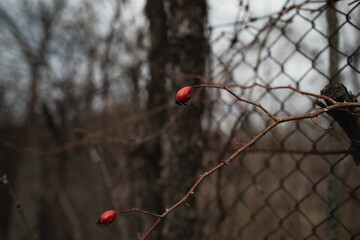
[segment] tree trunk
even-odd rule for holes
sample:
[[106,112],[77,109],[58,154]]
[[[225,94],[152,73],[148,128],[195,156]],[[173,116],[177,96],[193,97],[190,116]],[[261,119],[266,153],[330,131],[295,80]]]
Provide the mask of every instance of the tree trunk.
[[[184,111],[163,137],[163,145],[162,174],[164,186],[164,198],[165,206],[169,207],[181,199],[197,179],[197,171],[202,160],[201,143],[201,115],[203,111],[203,105],[201,102],[201,96],[193,97],[189,110]],[[171,16],[170,23],[170,58],[171,67],[176,76],[171,79],[169,96],[171,101],[174,102],[176,92],[182,87],[188,85],[199,84],[198,80],[181,77],[177,72],[204,75],[207,51],[207,43],[204,34],[204,27],[207,17],[207,8],[205,0],[197,1],[185,0],[174,0],[170,2],[170,12]],[[173,213],[169,215],[164,225],[163,232],[164,239],[193,239],[197,223],[196,206],[195,199],[190,199],[188,203],[192,206],[188,207],[182,206]],[[175,106],[168,111],[169,118],[178,110],[178,106]]]
[[[147,86],[148,96],[146,108],[148,110],[161,106],[167,102],[165,86],[165,75],[159,71],[165,69],[165,65],[167,62],[167,34],[166,17],[163,0],[147,0],[145,12],[150,24],[149,27],[149,31],[151,43],[151,47],[149,50],[148,57],[150,72],[150,78]],[[153,212],[161,213],[164,209],[161,192],[162,192],[161,186],[159,182],[161,170],[160,167],[160,163],[162,152],[161,137],[156,138],[143,144],[137,148],[137,152],[140,153],[140,158],[142,162],[142,175],[145,179],[146,185],[142,186],[142,208],[146,209]],[[146,134],[151,134],[162,128],[166,120],[166,112],[163,111],[145,120],[143,126]],[[153,234],[153,239],[161,239],[161,234]],[[161,229],[157,229],[157,232],[161,232]]]

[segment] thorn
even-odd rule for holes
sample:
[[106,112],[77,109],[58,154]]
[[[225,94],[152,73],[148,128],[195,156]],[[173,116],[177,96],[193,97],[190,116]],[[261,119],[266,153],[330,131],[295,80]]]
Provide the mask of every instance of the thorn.
[[226,165],[228,165],[230,163],[229,159],[225,159],[221,161]]
[[234,144],[239,145],[240,145],[244,146],[245,144],[246,143],[242,143],[238,142],[236,138],[233,139]]

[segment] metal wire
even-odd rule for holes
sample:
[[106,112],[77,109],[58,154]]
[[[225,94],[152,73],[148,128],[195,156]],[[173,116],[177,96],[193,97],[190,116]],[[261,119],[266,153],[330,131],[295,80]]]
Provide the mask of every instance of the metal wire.
[[[200,197],[198,207],[203,239],[357,239],[360,235],[360,169],[346,151],[350,145],[341,128],[328,116],[324,115],[315,120],[326,129],[330,125],[335,129],[325,131],[308,120],[287,123],[276,128],[265,136],[254,148],[242,154],[237,160],[204,183],[199,190]],[[308,3],[283,15],[273,24],[265,30],[261,26],[275,19],[277,15],[242,20],[238,23],[216,26],[212,30],[212,54],[212,66],[215,72],[220,69],[227,69],[215,81],[225,84],[236,84],[249,85],[255,82],[271,86],[290,85],[302,90],[319,94],[321,90],[333,79],[337,79],[358,97],[360,93],[360,30],[359,23],[360,3],[316,1],[309,1]],[[208,103],[212,107],[207,116],[209,120],[208,131],[218,140],[208,150],[209,161],[204,163],[204,170],[229,155],[264,129],[271,120],[257,109],[238,102],[219,90],[210,89]],[[300,95],[293,91],[283,90],[268,91],[254,87],[250,89],[239,89],[234,91],[242,97],[258,102],[277,117],[308,113],[316,109],[313,98]],[[226,65],[230,55],[236,53],[232,64]],[[289,8],[291,4],[287,1],[283,9]],[[329,22],[329,16],[335,17],[335,22]],[[256,36],[255,42],[244,48]]]

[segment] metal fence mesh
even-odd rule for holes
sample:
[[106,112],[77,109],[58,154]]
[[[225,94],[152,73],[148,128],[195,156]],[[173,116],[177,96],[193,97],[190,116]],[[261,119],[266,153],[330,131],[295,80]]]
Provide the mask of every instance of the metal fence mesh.
[[[349,143],[341,128],[330,117],[323,115],[315,120],[325,128],[332,126],[334,130],[325,131],[308,120],[286,123],[272,130],[250,150],[242,154],[237,160],[204,183],[199,190],[199,212],[205,239],[360,239],[360,169],[346,151],[349,147]],[[359,51],[360,29],[360,2],[341,1],[335,5],[325,1],[309,1],[298,9],[265,17],[243,19],[231,25],[212,26],[212,64],[215,70],[225,68],[220,81],[229,84],[251,85],[255,82],[271,86],[290,85],[304,91],[319,93],[332,79],[336,79],[342,83],[358,97],[360,93],[360,55]],[[210,160],[204,164],[204,170],[229,155],[264,129],[272,121],[265,114],[254,107],[238,102],[226,93],[216,90],[209,90],[208,104],[213,106],[207,114],[209,133],[209,138],[218,139],[209,149],[208,154]],[[287,89],[269,91],[256,87],[249,89],[233,89],[240,96],[259,103],[278,117],[307,113],[316,110],[315,99]],[[283,9],[290,8],[293,2],[287,1]],[[236,55],[232,63],[226,64],[232,54]],[[278,17],[267,29],[262,27]],[[246,12],[249,6],[239,6]]]
[[[55,60],[65,64],[61,75],[53,74],[46,56],[40,65],[28,60],[34,71],[39,73],[40,84],[38,96],[34,89],[33,94],[45,103],[36,114],[36,107],[29,112],[39,115],[35,126],[5,130],[0,139],[3,163],[9,169],[8,174],[30,223],[43,238],[55,237],[62,239],[73,235],[74,239],[134,239],[137,232],[142,236],[154,225],[154,219],[140,214],[125,214],[117,219],[111,227],[104,229],[97,228],[95,223],[101,212],[109,208],[120,209],[138,208],[148,211],[158,211],[158,201],[167,208],[162,191],[168,183],[163,173],[179,166],[163,160],[148,168],[151,156],[145,152],[159,151],[150,141],[155,139],[162,146],[173,124],[186,109],[176,106],[179,111],[168,119],[161,116],[165,123],[157,129],[151,127],[159,115],[166,114],[173,105],[165,104],[144,112],[146,95],[150,94],[141,78],[149,79],[148,62],[144,58],[148,45],[142,42],[146,34],[139,30],[139,43],[125,36],[138,29],[129,21],[113,19],[114,34],[104,39],[93,36],[92,25],[86,30],[87,17],[77,19],[82,7],[66,14],[74,17],[74,32],[85,28],[83,37],[68,32],[66,27],[59,25],[61,30],[53,36],[55,44],[64,43]],[[196,191],[194,204],[189,206],[197,211],[199,221],[192,225],[197,232],[192,239],[360,239],[360,169],[349,152],[350,142],[343,130],[328,114],[322,114],[313,121],[306,119],[282,123],[267,133],[251,148],[243,152],[230,163],[204,180]],[[253,84],[273,87],[289,85],[300,90],[318,94],[329,82],[341,82],[358,98],[360,93],[360,2],[352,0],[288,0],[264,1],[284,4],[277,11],[257,15],[256,8],[260,1],[238,0],[235,22],[209,25],[208,31],[210,51],[207,75],[195,78],[211,79],[216,84],[251,86],[230,88],[235,94],[254,103],[258,103],[279,119],[312,112],[319,108],[315,103],[316,99],[287,88],[268,90]],[[205,105],[202,117],[203,138],[195,143],[203,152],[199,174],[209,171],[265,129],[273,120],[257,107],[237,100],[226,91],[216,88],[206,88],[201,103]],[[11,218],[6,230],[10,239],[28,237],[21,221],[13,216],[19,206],[7,191],[4,206],[12,206],[14,213],[5,213]],[[20,57],[19,65],[12,62],[9,52],[5,51],[12,69],[8,67],[2,72],[12,77],[27,60]],[[13,99],[24,97],[20,93],[26,84],[12,93],[11,80],[3,82]],[[198,74],[160,70],[169,81],[175,81],[174,75]],[[102,64],[103,58],[94,53],[109,45],[107,65]],[[188,209],[179,207],[167,221],[188,221],[175,214]],[[47,99],[48,89],[61,92],[60,100]],[[165,228],[155,228],[150,239],[161,238]],[[136,60],[128,66],[122,61],[133,54]],[[196,97],[192,98],[187,114],[192,114]],[[49,57],[53,53],[52,40],[48,44]],[[44,20],[57,15],[43,12]],[[82,43],[94,41],[94,49]],[[9,104],[10,108],[22,108],[20,104]],[[37,36],[37,27],[30,27],[31,32]],[[62,32],[69,34],[69,40],[63,39]],[[100,110],[91,110],[96,104],[98,100]],[[54,86],[48,81],[48,75],[53,77]],[[180,181],[177,186],[192,187]],[[10,45],[16,49],[17,44],[6,41]],[[97,1],[88,1],[98,8]],[[187,165],[181,167],[194,169],[198,168]],[[27,22],[12,12],[15,18]],[[79,61],[88,67],[78,67]],[[26,46],[17,46],[27,52]],[[159,152],[168,147],[160,146]],[[167,9],[170,1],[164,1]],[[117,3],[134,1],[112,1]],[[79,53],[70,51],[78,48]],[[177,47],[171,46],[169,52]]]

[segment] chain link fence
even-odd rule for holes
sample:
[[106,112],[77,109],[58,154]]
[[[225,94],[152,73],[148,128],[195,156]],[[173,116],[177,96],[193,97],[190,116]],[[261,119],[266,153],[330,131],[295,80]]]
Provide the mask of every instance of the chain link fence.
[[[205,239],[360,239],[360,170],[347,150],[350,144],[342,129],[327,114],[316,118],[317,125],[308,120],[285,123],[272,130],[251,149],[243,153],[228,167],[218,172],[202,185],[199,190],[199,210],[201,231]],[[211,65],[214,72],[220,69],[225,69],[218,80],[227,84],[238,84],[247,86],[257,83],[272,86],[285,86],[290,85],[301,90],[318,94],[328,83],[339,81],[358,97],[360,93],[360,17],[360,3],[348,1],[306,1],[304,5],[294,8],[294,1],[286,1],[280,12],[262,17],[251,17],[251,6],[244,4],[241,0],[237,22],[210,27],[212,48]],[[204,123],[209,129],[207,138],[212,139],[207,152],[208,160],[203,166],[205,170],[227,157],[270,124],[271,119],[257,108],[239,102],[226,92],[212,89],[208,91],[209,110]],[[254,87],[249,89],[237,88],[232,89],[241,97],[259,103],[278,118],[308,113],[317,109],[314,98],[286,89],[267,91],[261,88]]]
[[[266,128],[273,120],[257,107],[237,100],[226,91],[209,87],[201,99],[204,109],[201,121],[203,133],[190,136],[202,151],[201,167],[161,161],[164,139],[176,122],[192,114],[198,99],[195,95],[188,109],[176,106],[176,115],[156,118],[175,106],[173,102],[145,109],[147,95],[152,93],[146,86],[149,62],[145,60],[148,47],[143,26],[137,31],[133,21],[126,21],[117,14],[122,8],[121,3],[138,1],[115,1],[114,18],[108,22],[110,31],[108,37],[96,36],[96,20],[107,22],[97,1],[83,1],[84,7],[64,9],[64,22],[59,20],[61,31],[49,30],[47,22],[60,8],[53,5],[38,12],[37,6],[22,9],[40,16],[44,32],[55,34],[52,41],[44,36],[49,48],[32,49],[42,64],[33,64],[33,58],[29,56],[29,64],[17,51],[27,53],[34,39],[29,37],[30,44],[12,43],[5,38],[1,41],[5,50],[9,43],[16,53],[4,51],[7,61],[3,71],[5,77],[2,85],[13,99],[21,98],[20,90],[29,88],[27,84],[11,89],[12,80],[27,63],[32,67],[34,80],[40,79],[39,92],[33,91],[34,101],[38,98],[39,103],[30,110],[38,118],[35,125],[3,130],[0,139],[1,161],[2,181],[11,182],[18,197],[19,203],[5,190],[1,200],[4,211],[0,234],[10,239],[24,239],[36,234],[41,239],[134,239],[149,230],[154,223],[154,217],[129,213],[118,217],[112,225],[104,229],[97,227],[96,222],[101,212],[110,209],[122,210],[136,208],[160,214],[171,206],[165,203],[163,192],[168,180],[178,180],[170,174],[166,180],[162,174],[170,169],[179,168],[195,170],[202,174],[220,163]],[[253,147],[240,154],[236,159],[204,180],[196,191],[194,205],[189,198],[190,209],[182,206],[172,213],[173,218],[164,218],[165,224],[174,221],[195,229],[194,239],[360,239],[360,170],[349,151],[351,144],[342,128],[328,114],[322,114],[313,121],[306,119],[282,123],[262,137]],[[306,114],[318,109],[315,98],[286,88],[269,90],[260,86],[291,86],[302,91],[319,94],[326,84],[340,82],[358,98],[360,93],[360,2],[352,0],[290,0],[262,1],[276,6],[277,10],[258,13],[260,1],[241,0],[233,1],[236,20],[229,23],[211,23],[207,30],[210,49],[207,76],[195,76],[196,72],[186,72],[190,77],[205,80],[209,75],[214,84],[253,86],[247,88],[237,86],[230,88],[235,94],[254,103],[259,103],[277,118]],[[0,10],[3,24],[12,37],[38,35],[36,22],[12,12],[10,7],[9,13]],[[65,46],[54,61],[65,64],[61,75],[54,73],[47,62],[53,53],[52,43]],[[28,234],[16,212],[20,205],[34,233]],[[162,221],[148,239],[164,239],[165,228]],[[178,213],[196,209],[196,222],[190,222]],[[29,23],[29,27],[16,28],[8,15]],[[180,73],[159,69],[168,82],[175,81],[173,76]],[[8,104],[12,110],[27,106],[23,103]],[[94,19],[90,6],[99,9],[99,17]],[[123,64],[127,55],[135,57],[129,63]],[[208,1],[216,4],[216,10],[222,10],[219,1]],[[190,188],[185,182],[179,181],[178,187]],[[166,11],[170,1],[163,1]],[[169,152],[179,146],[168,146]],[[110,10],[105,0],[103,9]],[[136,41],[130,36],[134,29]],[[79,61],[87,65],[79,68]],[[151,165],[153,159],[160,161]]]

